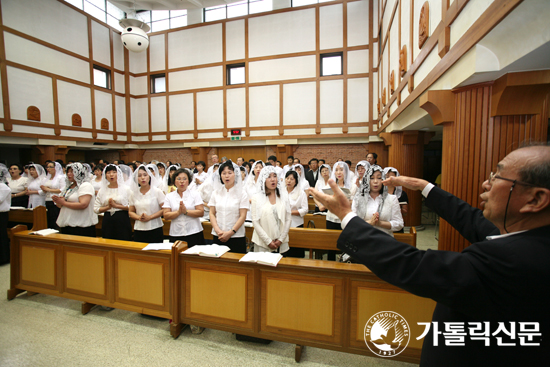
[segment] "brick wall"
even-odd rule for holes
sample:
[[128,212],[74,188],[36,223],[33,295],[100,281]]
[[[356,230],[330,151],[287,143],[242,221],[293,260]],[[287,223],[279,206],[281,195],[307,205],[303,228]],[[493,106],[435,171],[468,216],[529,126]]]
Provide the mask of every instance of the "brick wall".
[[307,165],[310,159],[314,158],[321,159],[325,159],[327,164],[332,165],[340,158],[351,161],[353,166],[354,165],[361,160],[365,160],[366,158],[367,150],[363,144],[323,144],[321,145],[301,145],[296,148],[294,152],[294,157],[300,159],[301,165]]
[[176,148],[174,149],[147,149],[143,155],[143,159],[145,162],[149,162],[152,160],[157,160],[163,162],[170,161],[174,163],[180,163],[184,167],[189,167],[192,160],[192,154],[190,148]]

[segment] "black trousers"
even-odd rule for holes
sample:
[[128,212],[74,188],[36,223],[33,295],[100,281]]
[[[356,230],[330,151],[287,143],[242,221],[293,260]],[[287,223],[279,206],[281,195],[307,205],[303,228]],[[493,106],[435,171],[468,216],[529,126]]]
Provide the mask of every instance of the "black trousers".
[[0,212],[0,265],[10,263],[10,242],[7,231],[8,227],[9,212]]
[[46,201],[47,215],[47,222],[48,228],[53,229],[59,230],[59,228],[56,222],[58,218],[60,212],[60,208],[55,205],[53,201]]
[[96,230],[95,225],[91,225],[93,226],[85,227],[60,227],[60,233],[62,234],[73,235],[91,237],[96,237]]
[[214,244],[223,245],[224,245],[229,247],[231,252],[235,253],[239,253],[246,254],[246,237],[243,237],[231,238],[226,242],[224,243],[219,240],[217,236],[213,236],[214,240]]
[[[326,223],[326,229],[335,230],[342,230],[341,223],[337,223],[330,221],[327,220]],[[331,261],[335,261],[336,259],[336,254],[339,252],[334,250],[329,250],[327,259]]]
[[[305,249],[303,248],[289,248],[289,250],[282,254],[284,258],[285,257],[304,258],[305,256]],[[302,228],[304,227],[303,224],[296,227],[297,228]]]
[[28,206],[28,202],[29,198],[28,195],[21,195],[23,196],[13,197],[11,200],[11,206],[14,207],[22,207],[27,208]]
[[169,241],[173,243],[177,241],[182,241],[187,242],[189,248],[194,246],[195,245],[205,245],[205,243],[204,236],[202,231],[186,236],[169,236]]
[[105,212],[104,215],[102,225],[102,237],[106,239],[122,240],[127,241],[132,241],[132,229],[130,220],[128,212],[120,210],[121,211],[116,211],[112,216],[110,212]]
[[160,227],[152,230],[134,230],[133,237],[134,242],[153,243],[162,243],[164,239],[163,228],[164,227]]

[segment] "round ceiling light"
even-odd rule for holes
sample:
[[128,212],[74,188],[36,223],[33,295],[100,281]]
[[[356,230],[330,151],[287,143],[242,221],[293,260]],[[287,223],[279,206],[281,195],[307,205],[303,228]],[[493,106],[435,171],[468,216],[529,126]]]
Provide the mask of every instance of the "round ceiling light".
[[125,47],[129,50],[133,52],[141,52],[147,49],[149,43],[149,39],[147,33],[150,29],[149,25],[137,19],[126,18],[119,21],[120,25],[123,29],[121,36],[122,41]]

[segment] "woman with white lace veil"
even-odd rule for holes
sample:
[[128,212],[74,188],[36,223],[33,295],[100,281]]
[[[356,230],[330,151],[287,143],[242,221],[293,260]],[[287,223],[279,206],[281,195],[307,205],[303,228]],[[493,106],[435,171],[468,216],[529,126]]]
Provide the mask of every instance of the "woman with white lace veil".
[[160,177],[159,170],[156,164],[152,163],[148,164],[147,163],[146,167],[151,170],[155,178],[155,181],[161,183],[163,179]]
[[93,175],[93,170],[89,163],[83,163],[83,165],[86,169],[90,178],[90,180],[92,179]]
[[364,175],[370,166],[370,164],[367,160],[363,160],[359,162],[358,162],[355,168],[355,172],[354,183],[358,189],[361,185],[361,183]]
[[271,166],[267,166],[262,169],[259,175],[258,184],[258,192],[253,196],[251,206],[252,218],[254,226],[254,232],[252,238],[254,245],[254,252],[271,252],[286,253],[289,249],[288,243],[289,239],[288,234],[291,223],[291,211],[287,193],[278,177],[275,167]]
[[[208,205],[210,199],[213,192],[213,175],[207,175],[202,184],[198,187],[197,191],[201,197],[203,201],[204,207],[204,212],[203,219],[209,220],[210,209]],[[213,166],[213,170],[216,171],[219,167],[219,163],[215,163]]]
[[365,221],[381,231],[393,236],[393,232],[401,230],[404,224],[399,203],[396,196],[386,193],[382,182],[385,178],[383,168],[377,165],[372,165],[363,178],[361,187],[355,196],[352,205],[352,211]]
[[144,165],[141,165],[134,171],[132,188],[129,199],[129,217],[135,221],[134,228],[134,242],[159,243],[163,242],[163,225],[162,218],[163,212],[162,205],[164,204],[165,196],[163,192],[157,187],[158,185],[154,176]]
[[60,210],[55,204],[52,199],[52,195],[59,195],[64,187],[66,179],[61,164],[58,162],[48,162],[46,168],[48,172],[46,179],[41,186],[41,190],[46,194],[45,202],[47,210],[47,224],[48,228],[59,229],[56,223]]
[[119,168],[122,173],[123,180],[124,184],[128,187],[131,187],[133,180],[133,171],[131,167],[127,165],[123,164],[119,164],[117,167]]
[[160,185],[163,181],[166,174],[167,165],[166,164],[162,162],[159,162],[156,164],[158,169],[159,175],[159,179],[158,183],[159,185],[157,187],[161,186]]
[[[247,180],[245,182],[245,189],[249,199],[250,204],[253,197],[258,191],[258,186],[257,184],[261,170],[266,166],[264,162],[259,160],[252,163],[251,173],[247,176]],[[252,217],[250,211],[247,212],[246,221],[248,222],[252,222]]]
[[[300,178],[297,172],[291,169],[286,174],[285,183],[289,201],[291,213],[291,228],[303,228],[304,224],[304,217],[308,210],[308,200],[307,195],[304,190],[301,189],[300,184]],[[286,256],[302,258],[305,256],[305,250],[301,248],[290,248]]]
[[29,174],[27,184],[27,194],[29,195],[29,199],[28,208],[35,208],[38,206],[45,206],[46,193],[40,188],[46,180],[46,173],[42,165],[38,164],[29,164]]
[[11,190],[7,184],[7,180],[10,175],[8,168],[4,164],[0,164],[0,265],[2,265],[10,262],[10,242],[7,231],[9,218],[9,212],[11,204]]
[[246,253],[246,241],[244,224],[247,212],[251,206],[245,189],[244,189],[239,167],[230,160],[229,160],[220,165],[219,169],[213,172],[212,182],[215,187],[208,205],[210,208],[210,220],[212,224],[212,234],[214,238],[214,243],[228,246],[232,252],[241,253]]
[[163,205],[164,214],[164,218],[171,221],[169,234],[170,242],[181,241],[187,242],[188,247],[205,244],[202,225],[200,219],[204,214],[204,205],[199,193],[195,190],[190,190],[193,180],[194,173],[189,168],[179,168],[173,175],[177,190],[166,195]]
[[300,188],[305,191],[306,190],[310,188],[310,187],[309,183],[305,177],[305,171],[304,167],[300,164],[295,164],[288,170],[292,170],[297,172],[299,176],[299,180]]
[[[357,189],[352,180],[353,175],[350,171],[347,163],[339,161],[334,164],[331,177],[342,190],[351,203],[353,197]],[[337,230],[342,230],[341,225],[341,220],[336,215],[329,211],[327,211],[326,220],[326,229]],[[328,260],[336,260],[337,251],[330,250],[328,253]]]
[[180,168],[176,165],[174,164],[169,166],[163,180],[163,184],[161,188],[164,193],[167,194],[171,192],[176,190],[175,184],[173,178],[173,173],[179,169]]
[[247,170],[245,166],[241,166],[239,167],[240,169],[241,177],[243,182],[247,182],[248,174]]
[[[385,187],[388,194],[392,194],[396,196],[399,202],[401,210],[402,217],[406,216],[408,212],[408,197],[407,192],[403,191],[402,186],[391,186],[389,185]],[[384,178],[392,177],[396,177],[401,176],[399,172],[396,168],[392,167],[385,167],[384,170]],[[404,232],[404,230],[402,229],[396,232]]]
[[61,208],[57,221],[61,233],[66,234],[92,237],[96,237],[96,229],[95,227],[98,222],[97,214],[95,214],[93,204],[95,196],[95,192],[93,187],[89,181],[88,173],[85,167],[80,163],[73,163],[66,166],[66,179],[65,186],[59,196],[53,194],[52,199],[57,206]]
[[[315,190],[320,191],[325,188],[330,188],[327,181],[331,178],[332,171],[331,167],[327,164],[322,164],[319,168],[320,175],[315,185]],[[315,212],[326,212],[327,210],[321,203],[314,199],[316,205]]]
[[95,200],[94,206],[94,210],[97,215],[103,213],[102,230],[102,237],[108,239],[132,241],[132,231],[131,224],[128,212],[130,188],[127,186],[125,178],[121,168],[113,164],[108,164],[103,171],[102,185]]

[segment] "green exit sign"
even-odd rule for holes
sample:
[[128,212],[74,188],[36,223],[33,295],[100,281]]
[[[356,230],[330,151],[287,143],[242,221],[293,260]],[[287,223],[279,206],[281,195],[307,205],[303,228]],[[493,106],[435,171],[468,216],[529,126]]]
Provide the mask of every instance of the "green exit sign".
[[231,136],[231,139],[232,141],[237,140],[241,140],[241,137],[239,136]]

